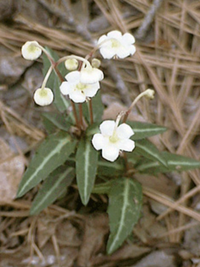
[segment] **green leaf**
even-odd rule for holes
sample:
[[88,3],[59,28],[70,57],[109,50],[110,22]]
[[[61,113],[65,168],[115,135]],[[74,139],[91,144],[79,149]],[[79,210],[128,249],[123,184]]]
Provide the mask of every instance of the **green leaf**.
[[155,145],[154,145],[148,140],[147,140],[143,139],[145,140],[140,140],[136,141],[136,147],[134,151],[131,153],[135,153],[142,156],[155,161],[156,160],[158,161],[166,167],[167,167],[167,163],[164,157],[163,157],[161,152],[157,149]]
[[122,158],[118,158],[115,162],[109,162],[105,160],[101,159],[98,162],[98,171],[97,169],[98,175],[116,177],[121,176],[125,169],[124,162]]
[[159,134],[164,132],[168,129],[167,128],[157,125],[153,124],[140,122],[132,121],[128,121],[127,124],[130,125],[134,132],[134,135],[130,138],[133,140],[138,140],[142,139]]
[[139,163],[136,167],[137,170],[144,173],[153,173],[153,174],[170,172],[173,171],[178,171],[176,172],[191,170],[196,168],[200,168],[200,161],[187,157],[167,152],[162,152],[161,154],[167,163],[167,167],[166,167],[162,165],[157,161],[152,161],[148,160],[139,162]]
[[95,184],[92,190],[92,193],[99,194],[109,194],[110,190],[112,186],[113,180],[109,180],[111,181],[103,182],[105,183]]
[[76,155],[76,175],[77,183],[81,199],[83,204],[87,206],[90,196],[95,180],[97,170],[98,158],[98,151],[95,150],[92,145],[91,142],[90,138],[82,138],[79,143]]
[[46,179],[49,174],[59,166],[63,164],[67,159],[74,151],[76,144],[76,140],[72,140],[69,134],[65,132],[58,132],[58,133],[50,135],[40,146],[37,151],[29,166],[24,175],[18,189],[17,197],[20,197],[39,183],[43,180]]
[[99,90],[95,96],[91,99],[92,103],[93,113],[93,118],[94,122],[99,123],[102,121],[103,111],[104,111],[104,107],[102,103],[101,96],[101,91]]
[[60,130],[67,131],[68,131],[71,125],[71,124],[67,118],[62,114],[53,112],[44,112],[46,113],[42,113],[43,121],[44,124],[47,131],[51,133],[56,131],[58,127]]
[[[47,82],[46,87],[47,87],[53,90],[54,94],[54,104],[59,111],[62,112],[66,111],[69,107],[70,106],[70,102],[65,98],[63,96],[60,92],[60,89],[59,89],[61,82],[58,77],[54,71],[53,70]],[[48,70],[51,65],[46,55],[43,52],[43,75],[45,76]],[[56,62],[59,58],[56,52],[47,47],[44,48],[49,52],[49,53]],[[58,69],[60,69],[59,70],[63,76],[63,77],[67,74],[67,70],[65,69],[64,69],[63,65],[60,65]]]
[[68,169],[66,166],[60,166],[48,176],[38,193],[32,204],[30,211],[30,215],[34,215],[37,214],[51,204],[63,194],[68,186],[70,185],[72,181],[75,176],[75,172],[73,168],[69,167]]
[[114,181],[109,194],[109,201],[108,212],[110,224],[110,234],[107,246],[107,250],[108,254],[112,253],[118,248],[119,248],[131,232],[134,226],[137,222],[140,216],[142,205],[142,188],[140,184],[136,181],[126,178],[122,178]]

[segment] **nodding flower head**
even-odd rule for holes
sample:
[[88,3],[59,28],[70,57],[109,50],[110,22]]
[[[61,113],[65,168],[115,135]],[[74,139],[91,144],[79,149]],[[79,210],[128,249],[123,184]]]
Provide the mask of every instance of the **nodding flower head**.
[[115,30],[110,32],[106,35],[101,36],[98,41],[99,49],[102,56],[106,59],[110,59],[114,57],[123,59],[124,58],[134,54],[136,51],[135,45],[134,47],[135,40],[134,36],[129,33],[125,33],[123,36],[121,32]]
[[49,105],[53,102],[54,96],[52,90],[48,88],[40,88],[36,90],[34,94],[34,99],[35,103],[41,106],[44,106]]
[[130,126],[125,123],[123,123],[118,126],[118,122],[116,122],[112,120],[108,120],[103,122],[100,126],[100,133],[95,134],[92,139],[92,143],[95,149],[98,150],[102,150],[102,157],[109,161],[113,162],[114,161],[118,158],[120,151],[126,151],[131,152],[135,147],[135,142],[129,139],[134,133]]
[[29,41],[27,42],[22,46],[21,51],[23,57],[28,60],[35,60],[40,57],[40,56],[42,52],[42,51],[38,42],[36,41]]

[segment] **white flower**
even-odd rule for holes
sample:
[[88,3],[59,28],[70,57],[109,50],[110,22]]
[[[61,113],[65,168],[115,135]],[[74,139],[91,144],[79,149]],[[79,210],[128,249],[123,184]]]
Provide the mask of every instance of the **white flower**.
[[115,30],[110,32],[106,35],[101,36],[98,41],[98,43],[101,55],[106,59],[110,59],[114,57],[123,58],[127,57],[134,54],[136,50],[135,46],[132,44],[135,43],[135,38],[129,33],[125,33],[123,36],[121,32]]
[[78,66],[78,60],[74,58],[70,58],[65,61],[65,65],[66,69],[71,70],[69,71],[76,70]]
[[92,139],[92,143],[94,147],[97,151],[102,149],[102,157],[112,162],[116,160],[118,158],[120,150],[131,152],[134,148],[135,146],[135,142],[129,139],[134,133],[130,126],[124,123],[123,123],[117,127],[117,125],[115,121],[111,120],[108,120],[103,122],[100,126],[100,133],[95,134]]
[[34,41],[29,41],[27,42],[23,45],[21,49],[22,55],[25,59],[30,60],[34,60],[36,59],[41,55],[42,51],[40,47],[37,46],[39,46],[38,42]]
[[100,87],[99,82],[96,82],[92,84],[83,84],[80,80],[80,71],[73,71],[69,73],[65,76],[65,77],[67,81],[65,81],[61,84],[60,89],[62,94],[65,95],[69,95],[70,100],[71,99],[76,103],[81,103],[85,102],[87,98],[93,97],[97,92]]
[[53,102],[54,96],[52,90],[48,88],[40,88],[36,90],[34,94],[34,99],[35,103],[41,106],[45,106],[51,104]]
[[85,84],[89,84],[94,83],[101,81],[104,77],[104,75],[102,71],[96,68],[94,68],[90,65],[88,64],[86,67],[81,70],[80,75],[80,79],[81,83]]

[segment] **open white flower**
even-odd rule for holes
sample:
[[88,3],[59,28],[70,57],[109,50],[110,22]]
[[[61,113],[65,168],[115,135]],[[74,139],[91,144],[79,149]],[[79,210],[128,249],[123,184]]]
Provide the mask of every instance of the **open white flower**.
[[40,57],[40,56],[42,52],[41,47],[40,49],[39,45],[37,41],[29,41],[27,42],[23,45],[21,49],[22,55],[25,59],[30,60],[34,60]]
[[95,134],[92,139],[92,143],[95,149],[98,150],[102,150],[102,157],[112,162],[116,160],[118,158],[120,150],[125,151],[131,152],[135,147],[135,142],[129,139],[134,133],[130,126],[124,123],[120,124],[122,125],[117,126],[117,122],[116,122],[112,120],[108,120],[103,122],[100,126],[100,133]]
[[104,75],[102,71],[96,68],[94,68],[90,65],[89,64],[81,70],[80,75],[80,79],[81,83],[85,84],[89,84],[94,83],[101,81],[104,77]]
[[51,104],[53,102],[54,96],[52,90],[48,88],[40,88],[36,90],[34,94],[34,99],[35,103],[41,106],[45,106]]
[[135,46],[133,45],[135,42],[135,38],[129,33],[125,33],[124,35],[119,31],[115,30],[110,32],[106,35],[101,36],[98,41],[98,45],[101,47],[99,49],[102,56],[106,59],[110,59],[114,57],[123,58],[127,57],[134,54],[136,50]]
[[65,95],[69,95],[69,98],[75,102],[76,103],[81,103],[85,102],[87,98],[93,97],[97,92],[100,87],[99,82],[97,82],[90,84],[83,84],[80,80],[80,71],[71,71],[73,72],[68,73],[65,77],[67,81],[65,81],[61,84],[60,89],[62,94]]

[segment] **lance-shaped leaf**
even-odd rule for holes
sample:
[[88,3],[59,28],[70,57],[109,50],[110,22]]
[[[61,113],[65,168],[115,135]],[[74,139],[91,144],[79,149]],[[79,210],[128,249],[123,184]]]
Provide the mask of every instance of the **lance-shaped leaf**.
[[162,152],[161,154],[167,163],[167,167],[166,167],[162,165],[157,161],[146,160],[144,161],[139,162],[139,164],[135,166],[137,170],[143,173],[150,173],[148,172],[155,174],[160,173],[164,173],[174,171],[178,171],[176,172],[191,170],[196,168],[200,168],[200,161],[198,161],[194,159],[180,155],[174,154],[167,152]]
[[97,171],[99,176],[103,176],[116,177],[123,175],[121,174],[124,173],[125,169],[125,165],[122,158],[118,158],[115,162],[109,162],[105,160],[101,159],[98,162],[98,169]]
[[24,175],[18,189],[17,197],[20,197],[35,186],[40,182],[45,179],[46,179],[49,174],[59,166],[63,164],[74,150],[76,145],[76,141],[71,139],[71,136],[65,132],[58,132],[58,133],[50,135],[40,146],[37,151],[29,166]]
[[98,151],[95,150],[92,145],[91,142],[90,138],[82,138],[79,143],[76,155],[76,178],[80,196],[83,204],[85,205],[88,203],[90,196],[92,190],[94,185],[97,170],[98,158]]
[[112,186],[113,180],[109,180],[111,181],[103,182],[105,183],[95,184],[92,190],[92,193],[99,194],[109,194],[110,190]]
[[167,129],[167,128],[157,125],[153,124],[140,122],[132,121],[128,121],[127,124],[130,125],[134,132],[134,135],[130,138],[133,140],[138,140],[142,139],[159,134],[160,134],[166,131]]
[[[63,97],[63,96],[60,92],[59,85],[60,87],[61,82],[55,72],[53,70],[47,82],[46,87],[48,87],[52,89],[54,93],[54,104],[59,111],[62,112],[67,111],[65,110],[69,108],[69,101]],[[43,55],[43,75],[45,75],[51,65],[46,55],[44,53]],[[56,52],[47,47],[44,47],[56,62],[59,58]],[[66,69],[64,67],[62,63],[59,67],[59,70],[63,76],[64,77],[67,73]]]
[[107,251],[109,254],[113,252],[118,248],[119,248],[131,232],[133,227],[137,222],[140,216],[141,209],[142,205],[142,189],[140,184],[136,181],[126,178],[122,178],[114,181],[110,190],[109,195],[109,202],[108,211],[110,226],[110,234],[107,246]]
[[74,169],[70,167],[68,169],[67,167],[62,165],[52,172],[44,182],[32,204],[30,212],[30,215],[34,215],[37,214],[44,209],[54,202],[57,199],[64,193],[65,193],[66,189],[71,183],[74,177],[75,177],[75,173]]
[[140,140],[136,141],[136,147],[134,151],[132,152],[138,154],[138,155],[142,155],[142,156],[155,161],[156,160],[162,164],[167,167],[167,162],[164,157],[163,157],[161,152],[157,149],[155,145],[153,145],[149,140],[143,139],[145,140]]
[[63,117],[65,116],[60,113],[52,112],[44,112],[46,113],[42,113],[43,120],[43,124],[44,124],[46,129],[48,133],[52,133],[56,131],[58,130],[56,129],[65,130],[63,131],[68,131],[71,125],[69,118]]

